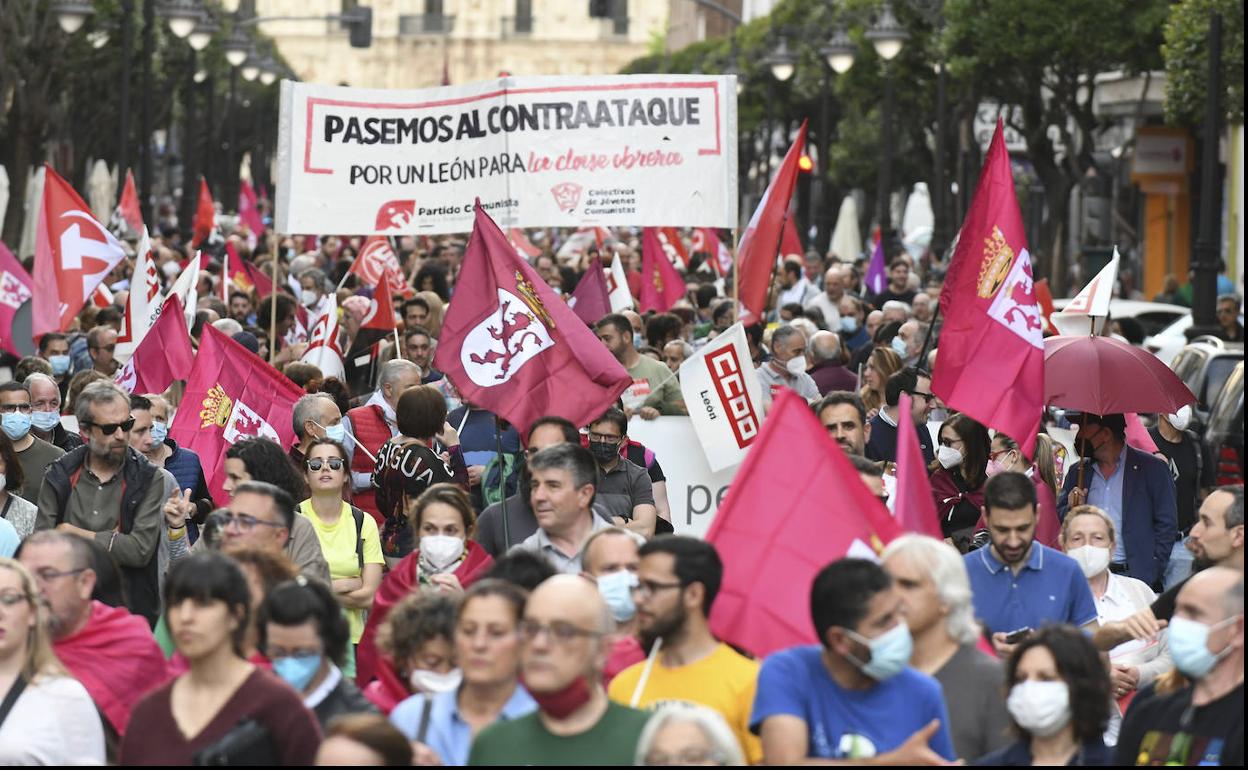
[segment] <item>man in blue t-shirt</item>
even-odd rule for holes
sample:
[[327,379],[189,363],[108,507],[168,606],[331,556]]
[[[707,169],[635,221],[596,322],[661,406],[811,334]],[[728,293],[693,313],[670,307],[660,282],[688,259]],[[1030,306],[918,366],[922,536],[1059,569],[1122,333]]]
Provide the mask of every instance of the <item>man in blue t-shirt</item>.
[[797,646],[769,655],[761,667],[749,727],[761,737],[765,765],[790,765],[810,758],[856,761],[872,758],[883,764],[951,764],[955,757],[942,690],[936,680],[907,666],[913,646],[902,612],[902,599],[887,572],[871,561],[847,558],[829,564],[816,576],[811,591],[812,619],[822,645]]
[[1028,632],[1049,624],[1070,624],[1091,631],[1097,627],[1097,611],[1088,582],[1077,562],[1064,554],[1034,541],[1037,517],[1037,500],[1033,481],[1022,473],[1004,472],[993,475],[985,486],[983,514],[991,539],[991,545],[968,553],[964,557],[972,589],[975,615],[991,635],[993,645],[1002,659],[1009,659],[1015,646]]

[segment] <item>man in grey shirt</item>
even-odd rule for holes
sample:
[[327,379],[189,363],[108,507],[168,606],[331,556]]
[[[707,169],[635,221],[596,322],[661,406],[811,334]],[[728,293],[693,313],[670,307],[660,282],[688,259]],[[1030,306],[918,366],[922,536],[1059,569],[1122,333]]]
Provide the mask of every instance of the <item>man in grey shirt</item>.
[[561,444],[538,451],[527,461],[531,477],[531,503],[539,528],[511,551],[526,550],[540,554],[558,571],[565,574],[581,574],[583,548],[594,532],[613,525],[593,513],[590,506],[594,498],[597,470],[592,455],[584,448],[571,444]]
[[652,482],[647,471],[621,456],[621,449],[627,445],[627,418],[621,409],[611,408],[589,426],[588,447],[598,466],[597,502],[609,511],[614,523],[649,538],[654,534],[657,515]]
[[766,398],[773,399],[780,388],[785,387],[790,388],[808,402],[816,400],[820,397],[818,386],[806,371],[807,365],[805,354],[807,341],[801,330],[794,326],[782,325],[773,331],[770,343],[772,358],[757,369],[758,376]]
[[1004,672],[1002,662],[975,647],[981,631],[974,619],[971,589],[963,559],[954,547],[933,538],[914,534],[902,536],[889,544],[882,554],[883,567],[892,575],[903,597],[907,621],[914,643],[911,665],[919,671],[934,677],[942,687],[950,720],[949,728],[957,756],[969,763],[1010,742],[1009,719],[1003,696]]

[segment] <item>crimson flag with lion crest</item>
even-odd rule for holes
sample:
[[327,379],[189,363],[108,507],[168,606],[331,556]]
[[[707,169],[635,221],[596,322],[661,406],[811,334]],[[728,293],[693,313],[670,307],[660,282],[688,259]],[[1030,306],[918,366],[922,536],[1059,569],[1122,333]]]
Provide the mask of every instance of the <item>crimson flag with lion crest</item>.
[[543,415],[559,415],[582,426],[606,410],[632,382],[627,372],[569,307],[539,277],[527,262],[521,258],[495,223],[476,202],[474,228],[464,257],[455,295],[447,310],[434,365],[448,376],[466,401],[504,417],[524,435],[532,422]]
[[231,445],[243,439],[257,436],[271,439],[287,450],[294,442],[292,416],[294,404],[304,394],[302,390],[244,347],[211,326],[205,326],[203,336],[181,404],[169,433],[179,444],[199,454],[211,494],[218,505],[227,505],[229,496],[223,491],[225,451]]
[[945,318],[932,381],[932,391],[949,406],[1017,440],[1026,456],[1032,456],[1044,405],[1044,372],[1043,321],[1036,295],[1033,273],[1000,120],[988,151],[971,206],[959,234],[940,300],[940,309]]

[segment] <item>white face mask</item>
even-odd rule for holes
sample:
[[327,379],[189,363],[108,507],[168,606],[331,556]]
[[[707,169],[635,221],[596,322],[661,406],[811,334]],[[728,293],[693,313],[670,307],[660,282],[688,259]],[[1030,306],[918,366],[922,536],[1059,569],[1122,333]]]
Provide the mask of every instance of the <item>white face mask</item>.
[[1035,736],[1046,737],[1054,735],[1067,725],[1071,718],[1068,685],[1060,681],[1047,682],[1028,680],[1014,685],[1009,694],[1007,701],[1007,708],[1010,714],[1022,729]]
[[942,446],[937,449],[937,458],[941,466],[946,469],[951,469],[961,464],[963,460],[962,452],[952,447]]
[[806,369],[806,359],[802,354],[789,360],[785,366],[789,373],[795,376],[805,373]]
[[422,669],[414,669],[409,676],[409,683],[413,692],[438,694],[457,690],[462,681],[462,671],[457,668],[445,673],[441,673]]
[[300,299],[302,305],[309,308],[315,305],[317,301],[317,294],[310,290],[301,290]]
[[1191,405],[1186,405],[1177,412],[1166,416],[1167,421],[1171,424],[1173,428],[1179,431],[1183,431],[1189,426],[1192,412]]
[[1091,545],[1085,545],[1067,551],[1067,555],[1078,563],[1085,577],[1089,579],[1105,572],[1110,562],[1110,549]]
[[445,569],[456,562],[464,551],[464,540],[457,537],[444,535],[428,535],[420,537],[420,548],[421,560],[429,566],[439,570]]

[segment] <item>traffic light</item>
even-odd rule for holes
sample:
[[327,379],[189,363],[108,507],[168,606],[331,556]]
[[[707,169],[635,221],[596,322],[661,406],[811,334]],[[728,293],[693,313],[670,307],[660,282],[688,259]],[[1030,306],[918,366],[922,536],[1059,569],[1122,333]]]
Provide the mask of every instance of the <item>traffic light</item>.
[[372,7],[358,6],[342,14],[350,24],[349,33],[349,41],[352,48],[371,48],[372,36]]
[[799,172],[806,174],[811,173],[814,167],[813,161],[809,155],[805,153],[799,156],[798,163]]

